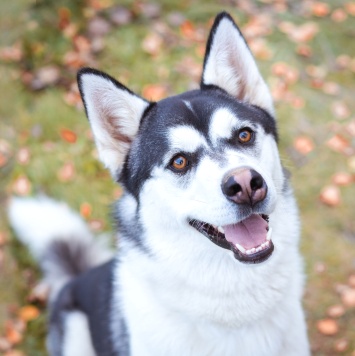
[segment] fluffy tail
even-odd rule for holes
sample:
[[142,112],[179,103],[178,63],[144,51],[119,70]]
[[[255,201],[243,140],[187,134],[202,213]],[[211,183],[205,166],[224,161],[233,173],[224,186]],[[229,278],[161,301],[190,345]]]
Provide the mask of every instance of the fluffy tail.
[[13,198],[10,202],[8,212],[10,223],[19,238],[29,249],[32,254],[39,262],[44,274],[44,282],[50,289],[50,300],[53,300],[64,284],[77,275],[97,265],[106,261],[112,257],[112,252],[100,242],[95,240],[92,234],[80,216],[69,208],[66,204],[52,200],[46,197],[39,197],[35,198]]

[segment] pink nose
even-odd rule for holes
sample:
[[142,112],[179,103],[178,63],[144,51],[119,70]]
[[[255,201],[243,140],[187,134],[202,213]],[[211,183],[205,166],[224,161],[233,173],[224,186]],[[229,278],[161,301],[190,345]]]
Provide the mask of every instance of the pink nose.
[[255,170],[244,167],[227,173],[223,180],[222,186],[222,190],[224,194],[228,199],[233,201],[238,204],[247,204],[253,206],[257,203],[265,199],[267,192],[267,187],[266,183],[261,175],[257,172]]

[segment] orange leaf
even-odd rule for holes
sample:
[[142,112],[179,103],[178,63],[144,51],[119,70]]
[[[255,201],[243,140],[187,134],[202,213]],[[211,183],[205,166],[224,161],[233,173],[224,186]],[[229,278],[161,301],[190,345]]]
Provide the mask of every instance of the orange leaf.
[[317,327],[318,331],[324,335],[334,335],[338,332],[339,328],[338,325],[336,321],[332,319],[324,319],[319,321],[318,320]]
[[339,8],[335,10],[334,10],[331,15],[331,19],[335,22],[339,23],[344,21],[346,20],[348,15],[347,14],[343,9]]
[[5,326],[5,336],[9,343],[13,345],[18,343],[21,342],[22,338],[22,333],[18,330],[13,322],[9,321],[8,320]]
[[333,150],[337,152],[343,153],[346,154],[351,154],[352,152],[349,141],[339,134],[337,134],[335,135],[327,141],[327,146]]
[[329,5],[325,3],[321,2],[314,2],[312,6],[312,12],[315,16],[319,17],[323,17],[328,15],[330,11]]
[[82,217],[86,218],[90,216],[92,212],[92,208],[90,204],[86,202],[85,202],[81,204],[80,208],[80,212],[81,216],[84,216]]
[[328,308],[327,313],[328,316],[332,318],[336,318],[340,317],[345,314],[345,309],[342,305],[338,304],[339,305],[334,305]]
[[149,84],[151,85],[146,85],[143,89],[143,96],[149,100],[158,101],[162,99],[167,95],[167,91],[165,86],[157,84]]
[[62,139],[70,143],[75,143],[77,139],[77,135],[72,131],[68,129],[64,128],[65,129],[61,129],[60,134]]
[[71,180],[74,178],[75,174],[75,167],[73,163],[71,162],[67,162],[60,168],[57,175],[59,180],[62,182],[66,182]]
[[341,199],[340,195],[340,191],[338,187],[334,185],[329,185],[325,187],[324,187],[322,191],[321,190],[320,198],[321,202],[329,206],[336,206],[340,204]]
[[23,307],[19,310],[19,318],[24,321],[27,322],[35,319],[39,316],[40,312],[39,309],[32,305],[28,305]]
[[343,303],[346,307],[355,307],[355,289],[353,288],[347,288],[343,290],[341,294],[341,298]]
[[350,286],[355,288],[355,274],[353,274],[349,276],[348,283]]
[[14,181],[13,186],[13,190],[16,194],[24,196],[29,194],[31,190],[31,184],[27,177],[23,175],[21,175]]
[[333,183],[339,186],[343,186],[350,185],[354,180],[353,176],[351,174],[344,172],[340,172],[335,174],[334,174],[332,178]]
[[311,152],[314,148],[314,144],[312,140],[308,137],[304,136],[298,136],[294,141],[294,148],[299,152],[304,155],[306,155]]
[[332,104],[331,108],[334,115],[339,119],[344,119],[349,117],[350,115],[350,111],[348,107],[344,102],[340,101],[336,101]]
[[191,22],[187,20],[185,21],[184,21],[180,27],[180,29],[184,37],[188,39],[193,40],[195,39],[195,34],[196,30],[192,22]]
[[355,16],[355,2],[350,2],[345,4],[345,9],[348,13],[349,14],[353,16]]
[[343,338],[338,340],[337,340],[334,346],[335,351],[338,353],[342,353],[348,349],[349,345],[349,341]]

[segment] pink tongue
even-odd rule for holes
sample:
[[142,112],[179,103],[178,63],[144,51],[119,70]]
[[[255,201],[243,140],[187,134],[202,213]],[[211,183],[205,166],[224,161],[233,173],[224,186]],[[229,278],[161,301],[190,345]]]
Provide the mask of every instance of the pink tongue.
[[225,237],[230,243],[242,245],[246,250],[258,246],[266,241],[267,228],[268,224],[259,214],[254,214],[242,221],[237,224],[228,225],[223,227],[225,232]]

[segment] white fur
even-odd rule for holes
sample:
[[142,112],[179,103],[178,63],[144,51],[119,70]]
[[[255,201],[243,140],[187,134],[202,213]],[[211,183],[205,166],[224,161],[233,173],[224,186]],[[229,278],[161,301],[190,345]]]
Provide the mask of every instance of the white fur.
[[62,287],[72,276],[66,274],[57,263],[46,258],[46,252],[52,242],[56,240],[67,241],[69,246],[76,241],[80,243],[85,249],[81,252],[86,254],[87,261],[88,261],[92,267],[108,260],[112,257],[112,251],[104,244],[108,241],[96,240],[79,214],[70,209],[67,204],[53,200],[45,196],[40,196],[35,198],[25,198],[13,197],[10,201],[8,208],[8,214],[10,223],[20,241],[28,247],[34,257],[39,261],[44,272],[43,286],[48,286],[50,289],[50,300],[52,301]]
[[100,158],[103,163],[111,172],[114,177],[119,169],[120,169],[130,145],[126,142],[121,141],[115,138],[113,134],[116,132],[132,140],[135,136],[137,132],[142,114],[149,104],[148,102],[122,88],[117,87],[112,81],[102,76],[91,73],[84,73],[80,78],[82,91],[86,106],[88,116],[92,129]]
[[214,113],[211,119],[210,129],[209,130],[209,134],[211,138],[213,143],[216,144],[218,139],[222,138],[227,139],[231,137],[233,130],[237,123],[237,119],[233,113],[229,110],[225,108],[221,108]]
[[221,21],[214,35],[213,40],[208,59],[205,66],[203,74],[203,80],[204,84],[219,86],[232,95],[243,101],[259,106],[273,115],[274,111],[271,95],[264,81],[261,76],[251,53],[244,40],[229,18],[224,17]]
[[206,146],[207,144],[205,139],[198,131],[191,127],[185,126],[177,126],[169,129],[169,143],[172,149],[177,152],[192,152],[196,151],[199,146]]
[[87,318],[84,313],[77,311],[73,311],[68,313],[65,317],[65,330],[63,344],[62,346],[63,350],[63,356],[76,356],[80,355],[91,356],[96,356],[92,343],[90,333],[89,326]]

